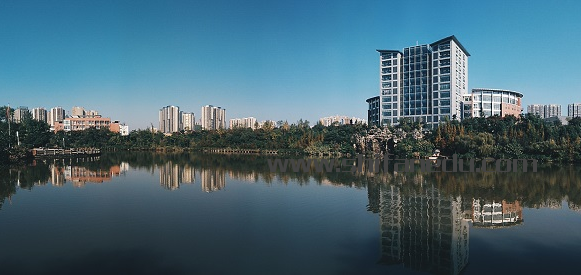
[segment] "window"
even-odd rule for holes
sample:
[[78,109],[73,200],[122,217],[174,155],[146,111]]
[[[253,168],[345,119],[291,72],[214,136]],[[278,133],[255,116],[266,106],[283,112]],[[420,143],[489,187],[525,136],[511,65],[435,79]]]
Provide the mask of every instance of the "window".
[[493,103],[493,110],[500,110],[501,108],[501,104],[499,104],[495,103],[494,105]]
[[438,84],[433,84],[433,90],[438,90]]
[[433,100],[433,106],[438,106],[438,100]]
[[447,84],[440,84],[440,89],[450,89],[450,84],[449,83]]
[[493,102],[501,102],[501,97],[495,96],[493,98]]
[[446,76],[440,76],[440,81],[445,82],[450,81],[450,76],[448,75],[444,75]]
[[440,66],[445,66],[450,65],[450,59],[443,59],[445,60],[440,60]]
[[444,68],[441,68],[440,70],[440,74],[446,74],[450,73],[450,68],[448,67]]
[[384,97],[382,98],[382,102],[391,102],[391,98],[389,95],[388,97]]
[[438,82],[438,78],[439,77],[435,76],[433,78],[433,83],[437,83]]
[[449,107],[445,107],[440,109],[441,110],[441,114],[448,114],[450,113],[450,109]]
[[450,44],[440,44],[439,46],[439,50],[451,49],[450,48]]
[[438,98],[438,92],[433,92],[433,98]]
[[450,97],[450,92],[448,91],[442,91],[440,94],[442,98],[446,98]]

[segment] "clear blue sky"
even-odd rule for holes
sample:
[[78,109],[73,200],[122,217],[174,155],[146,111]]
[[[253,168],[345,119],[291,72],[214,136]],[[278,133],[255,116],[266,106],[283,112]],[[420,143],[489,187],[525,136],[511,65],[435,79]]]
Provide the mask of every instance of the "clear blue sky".
[[320,117],[338,114],[366,118],[366,98],[379,94],[377,49],[401,49],[410,45],[430,43],[454,34],[472,55],[469,60],[469,88],[483,87],[515,90],[524,93],[524,104],[547,103],[565,104],[581,101],[581,40],[581,1],[388,1],[118,1],[44,1],[0,0],[0,105],[50,108],[59,105],[70,111],[74,105],[98,110],[105,116],[128,123],[132,129],[148,127],[151,121],[157,128],[159,108],[168,105],[178,105],[182,110],[194,112],[198,119],[201,106],[210,104],[227,108],[227,118],[254,116],[259,120],[269,119],[295,121],[302,118],[313,122]]

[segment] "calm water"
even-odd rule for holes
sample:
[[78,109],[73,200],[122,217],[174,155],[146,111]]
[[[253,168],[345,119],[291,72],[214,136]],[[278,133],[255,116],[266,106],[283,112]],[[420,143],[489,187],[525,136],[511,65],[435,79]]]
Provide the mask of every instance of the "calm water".
[[31,166],[0,169],[0,274],[7,274],[278,274],[453,274],[576,273],[579,268],[578,258],[581,253],[581,170],[575,167],[545,167],[536,173],[440,174],[388,173],[374,174],[269,173],[265,158],[249,156],[218,156],[194,154],[173,155],[142,153],[103,154],[97,158],[39,161]]

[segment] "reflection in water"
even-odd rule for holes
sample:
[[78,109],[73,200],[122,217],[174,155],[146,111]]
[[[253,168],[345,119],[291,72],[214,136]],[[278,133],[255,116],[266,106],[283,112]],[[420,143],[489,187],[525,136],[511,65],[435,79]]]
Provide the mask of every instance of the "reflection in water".
[[501,202],[491,201],[485,202],[478,199],[473,199],[472,210],[472,221],[474,226],[483,227],[497,227],[510,226],[520,224],[523,220],[522,207],[518,200],[510,203],[505,200]]
[[[55,186],[63,186],[67,181],[72,182],[74,187],[82,187],[87,183],[101,183],[111,181],[113,177],[117,177],[128,170],[128,163],[122,163],[118,165],[114,165],[107,168],[94,168],[82,166],[72,165],[58,166],[61,164],[54,163],[49,165],[49,168],[51,172],[50,182]],[[42,181],[42,185],[46,183]]]
[[166,190],[177,190],[181,184],[194,183],[199,180],[202,191],[211,192],[225,189],[227,179],[253,182],[262,182],[268,185],[278,182],[282,184],[294,183],[299,185],[312,184],[367,188],[368,203],[367,210],[379,215],[381,252],[378,262],[385,265],[401,265],[412,270],[440,274],[460,274],[469,263],[469,233],[471,221],[474,230],[481,228],[505,228],[517,225],[524,226],[523,208],[545,208],[558,209],[566,205],[571,210],[581,212],[581,172],[573,167],[539,169],[539,173],[472,174],[432,173],[428,174],[391,172],[379,174],[323,173],[270,173],[265,158],[250,156],[220,156],[189,154],[178,155],[125,153],[106,155],[97,158],[39,161],[32,166],[6,169],[0,169],[0,210],[4,201],[21,189],[28,189],[51,182],[55,186],[62,186],[69,182],[75,187],[81,187],[88,183],[98,183],[107,182],[133,168],[159,173],[159,183]]
[[469,253],[468,247],[469,243],[469,232],[467,219],[463,218],[462,197],[454,197],[442,193],[432,186],[413,193],[403,194],[400,187],[391,185],[382,189],[380,194],[380,210],[382,256],[379,262],[388,265],[402,263],[406,266],[415,270],[441,274],[459,274],[467,264]]

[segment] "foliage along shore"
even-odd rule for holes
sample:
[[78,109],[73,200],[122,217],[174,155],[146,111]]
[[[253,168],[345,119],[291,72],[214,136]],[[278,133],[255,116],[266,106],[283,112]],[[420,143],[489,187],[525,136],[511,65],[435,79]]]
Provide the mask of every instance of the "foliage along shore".
[[[581,163],[581,118],[572,118],[567,125],[562,125],[558,122],[546,122],[537,116],[529,115],[465,119],[461,121],[454,120],[441,123],[437,129],[426,131],[420,123],[404,121],[395,127],[369,127],[361,124],[324,126],[320,124],[310,127],[308,121],[301,120],[293,124],[280,121],[275,125],[266,123],[261,129],[238,128],[209,131],[179,132],[168,136],[148,130],[134,130],[127,137],[107,130],[93,128],[82,131],[60,132],[50,132],[48,124],[25,117],[21,123],[10,123],[10,136],[5,111],[3,117],[0,109],[0,163],[9,163],[26,158],[28,150],[37,147],[52,148],[66,146],[66,148],[91,147],[109,151],[131,150],[166,151],[201,151],[219,148],[257,150],[275,150],[281,154],[324,156],[349,156],[362,153],[367,155],[388,153],[401,158],[422,158],[431,155],[434,149],[439,149],[442,155],[450,156],[456,153],[460,158],[535,159],[544,162]],[[18,130],[20,147],[16,136]]]

